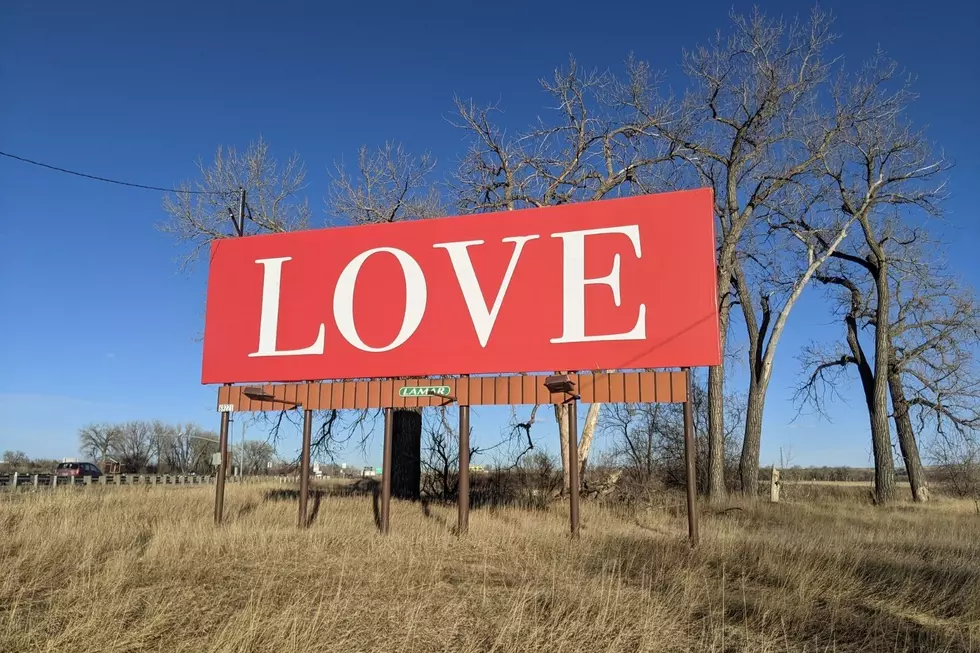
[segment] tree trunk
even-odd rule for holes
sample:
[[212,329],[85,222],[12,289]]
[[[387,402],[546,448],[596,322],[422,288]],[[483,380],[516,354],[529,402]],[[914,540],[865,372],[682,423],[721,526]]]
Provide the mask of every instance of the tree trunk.
[[724,500],[727,494],[725,481],[724,412],[723,398],[724,394],[724,365],[709,368],[708,375],[707,399],[708,405],[708,494],[711,501],[715,502]]
[[744,436],[739,467],[741,492],[746,497],[756,498],[758,491],[759,464],[763,416],[766,396],[766,386],[756,381],[751,383],[747,399]]
[[888,419],[888,380],[889,368],[888,359],[889,341],[888,332],[890,300],[890,292],[887,268],[882,256],[879,255],[875,278],[877,300],[876,313],[874,375],[872,389],[872,406],[870,411],[875,467],[875,503],[881,506],[894,500],[896,491],[894,472],[894,462],[891,446],[890,425]]
[[900,449],[908,476],[913,499],[917,502],[925,502],[929,500],[929,489],[922,465],[913,427],[909,414],[909,410],[903,387],[900,373],[892,368],[888,380]]
[[392,416],[392,470],[391,491],[393,497],[410,500],[420,500],[422,416],[420,410],[404,409],[394,409]]
[[587,462],[589,453],[594,440],[595,433],[602,407],[602,403],[594,403],[589,405],[588,409],[579,439],[578,453],[579,455],[579,466],[580,478],[584,478],[585,467]]

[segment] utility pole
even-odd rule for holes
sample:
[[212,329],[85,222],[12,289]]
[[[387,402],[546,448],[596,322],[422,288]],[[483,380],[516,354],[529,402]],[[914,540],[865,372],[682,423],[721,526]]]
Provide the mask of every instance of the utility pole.
[[[223,512],[225,480],[229,465],[228,454],[229,426],[230,414],[224,411],[221,415],[219,448],[220,452],[220,460],[215,492],[215,499],[214,520],[216,524],[221,524],[223,520]],[[240,188],[239,217],[236,221],[234,214],[229,210],[237,236],[241,238],[244,234],[244,222],[246,207],[246,192],[244,188]]]

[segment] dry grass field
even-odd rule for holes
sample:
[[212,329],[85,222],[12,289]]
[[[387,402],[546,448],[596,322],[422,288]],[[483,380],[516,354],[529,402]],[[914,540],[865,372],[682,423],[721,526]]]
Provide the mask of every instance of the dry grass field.
[[312,528],[302,533],[295,528],[296,503],[269,493],[283,486],[230,486],[224,527],[212,526],[212,488],[129,488],[0,496],[0,651],[224,652],[403,651],[742,651],[760,653],[771,651],[980,651],[980,517],[970,502],[877,509],[854,500],[748,506],[704,515],[701,547],[692,553],[687,546],[681,496],[645,510],[583,504],[584,531],[580,542],[567,538],[564,505],[541,511],[475,509],[467,538],[453,537],[454,508],[394,502],[390,538],[375,533],[370,497],[324,498]]

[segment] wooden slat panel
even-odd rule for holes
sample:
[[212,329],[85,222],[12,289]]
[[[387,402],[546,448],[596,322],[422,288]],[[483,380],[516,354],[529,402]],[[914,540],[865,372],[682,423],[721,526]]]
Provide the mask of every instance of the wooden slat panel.
[[368,381],[357,381],[355,384],[355,392],[354,390],[355,399],[353,408],[362,409],[369,407],[368,390]]
[[576,392],[580,395],[582,403],[594,403],[594,380],[592,374],[580,374],[578,377],[578,383],[576,387]]
[[349,410],[355,408],[355,399],[356,383],[352,381],[344,381],[343,383],[344,389],[343,408]]
[[394,381],[386,379],[380,382],[380,403],[381,407],[392,407],[394,404]]
[[482,379],[479,377],[471,377],[469,379],[469,397],[471,405],[483,405]]
[[656,383],[654,373],[650,372],[642,372],[640,375],[640,397],[639,401],[648,403],[656,401]]
[[656,397],[653,401],[666,403],[671,401],[671,396],[670,377],[668,373],[660,372],[655,372]]
[[624,401],[628,403],[636,403],[640,401],[640,377],[639,373],[631,372],[624,374]]
[[405,399],[399,395],[399,389],[407,385],[407,381],[395,380],[392,387],[392,395],[391,402],[393,407],[405,407],[406,403]]
[[381,382],[377,380],[371,380],[367,382],[367,406],[372,408],[381,406]]
[[[298,384],[296,400],[302,405],[304,410],[308,409],[313,410],[310,404],[310,391],[313,386],[308,383]],[[314,391],[314,397],[316,394]]]
[[[282,409],[282,405],[277,402],[269,400],[270,401],[263,400],[261,403],[261,410],[266,411],[277,411]],[[262,387],[262,394],[266,396],[271,395],[275,398],[276,386],[272,385],[266,385]]]
[[522,382],[523,377],[515,375],[508,377],[508,397],[509,403],[517,405],[522,404],[523,389]]
[[[544,384],[547,375],[511,375],[499,376],[360,381],[228,386],[218,386],[217,404],[231,404],[237,412],[262,411],[277,411],[301,406],[313,410],[440,406],[446,400],[437,396],[400,398],[396,389],[403,387],[449,386],[451,394],[460,405],[507,405],[560,403],[567,398],[562,394],[551,396]],[[586,374],[569,374],[583,403],[683,402],[687,399],[686,371],[665,372],[621,372]],[[255,387],[274,397],[275,401],[252,400],[242,391],[246,387]]]
[[273,409],[278,411],[291,409],[291,406],[287,402],[287,389],[290,384],[278,384],[273,386],[273,395],[275,398]]
[[521,377],[522,383],[522,404],[533,404],[537,403],[537,389],[535,383],[537,377],[530,375],[525,375]]
[[509,378],[502,376],[495,379],[494,388],[494,405],[507,405],[509,402]]
[[234,405],[236,411],[248,411],[250,408],[246,399],[241,392],[241,388],[238,386],[229,386],[226,403],[230,403]]
[[219,386],[217,396],[217,404],[220,405],[224,404],[231,403],[230,398],[231,386],[221,385],[223,386]]
[[595,394],[594,401],[597,403],[605,403],[610,401],[609,375],[605,373],[596,373],[594,376]]
[[297,384],[286,384],[284,388],[284,403],[282,408],[287,409],[293,409],[297,402]]
[[610,373],[608,377],[609,379],[609,402],[614,403],[623,403],[625,400],[625,384],[624,375],[621,373]]
[[344,404],[344,384],[332,381],[326,385],[330,388],[330,409],[339,410]]
[[451,377],[444,377],[441,381],[441,385],[449,386],[449,390],[450,396],[456,398],[458,403],[458,397],[456,391],[456,379]]
[[686,374],[682,371],[670,371],[671,395],[671,401],[675,402],[682,402],[686,401],[686,386],[685,388]]
[[542,405],[551,403],[551,395],[547,388],[545,387],[544,382],[547,377],[539,375],[534,377],[536,390],[536,403]]

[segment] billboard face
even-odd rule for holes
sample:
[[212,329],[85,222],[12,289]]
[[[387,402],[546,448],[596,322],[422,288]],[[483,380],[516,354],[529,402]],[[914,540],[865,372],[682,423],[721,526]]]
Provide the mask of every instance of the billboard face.
[[202,383],[261,382],[464,374],[599,370],[712,365],[720,363],[712,191],[705,189],[490,214],[224,239],[212,243],[207,298]]

